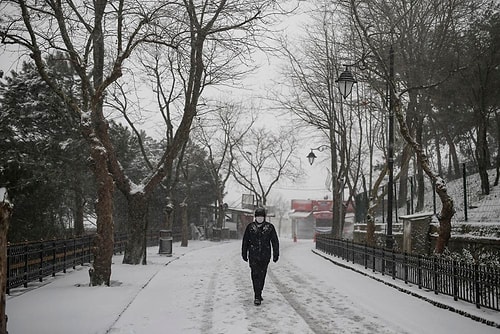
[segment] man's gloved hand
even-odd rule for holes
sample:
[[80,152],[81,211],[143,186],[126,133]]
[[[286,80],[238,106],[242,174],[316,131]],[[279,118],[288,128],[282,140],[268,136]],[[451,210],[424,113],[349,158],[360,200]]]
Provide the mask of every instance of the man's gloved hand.
[[280,256],[274,256],[273,258],[273,262],[276,263],[278,261],[279,257]]
[[246,262],[248,262],[248,260],[247,256],[243,255],[242,254],[242,259]]

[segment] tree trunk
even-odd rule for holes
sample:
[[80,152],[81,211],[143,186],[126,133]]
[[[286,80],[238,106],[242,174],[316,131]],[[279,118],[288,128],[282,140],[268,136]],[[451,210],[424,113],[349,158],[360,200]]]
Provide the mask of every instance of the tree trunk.
[[148,205],[148,197],[142,192],[137,192],[127,196],[128,210],[127,235],[128,240],[125,249],[124,258],[122,263],[136,265],[142,263],[144,255],[145,240],[144,236],[146,232],[146,221]]
[[217,214],[217,227],[222,229],[223,228],[223,224],[225,217],[223,203],[223,198],[222,189],[219,188],[217,191],[218,195],[217,196],[216,206]]
[[433,126],[432,130],[435,144],[436,155],[437,161],[438,175],[443,175],[442,164],[442,159],[440,145],[440,138],[436,130],[436,124],[432,124]]
[[[371,246],[375,246],[375,231],[374,210],[375,206],[373,202],[373,198],[374,198],[373,194],[368,195],[368,189],[366,189],[366,180],[364,175],[362,175],[363,181],[363,189],[365,194],[367,194],[367,202],[368,206],[366,216],[366,233],[365,242]],[[371,188],[371,165],[370,167],[370,190]]]
[[165,212],[165,223],[164,225],[166,230],[172,230],[172,214],[174,209],[174,205],[172,201],[171,202],[171,197],[170,195],[166,197],[166,204],[164,212]]
[[441,212],[437,215],[439,222],[438,237],[436,242],[435,251],[436,254],[442,254],[445,250],[449,240],[451,236],[451,219],[455,212],[453,200],[447,193],[447,188],[444,179],[436,178],[435,186],[435,190],[441,200],[442,206]]
[[376,245],[375,238],[375,226],[374,215],[370,212],[367,216],[366,227],[366,240],[365,238],[366,243],[370,246],[374,246]]
[[[417,164],[416,182],[417,188],[417,202],[415,210],[418,212],[422,211],[424,207],[425,197],[425,186],[423,166],[421,164]],[[418,120],[415,125],[415,144],[421,148],[423,129],[422,121]],[[424,154],[423,149],[421,154]]]
[[[0,297],[0,334],[7,334],[7,327],[6,304],[6,299],[7,269],[7,247],[8,243],[7,238],[10,216],[12,211],[12,207],[10,203],[4,198],[0,198],[0,290],[1,288]],[[1,194],[4,191],[0,191]]]
[[451,219],[455,212],[453,199],[447,194],[447,189],[446,182],[438,175],[433,172],[430,167],[430,163],[421,145],[411,136],[405,121],[401,107],[401,102],[398,98],[395,104],[395,115],[398,120],[401,134],[409,145],[411,145],[417,157],[419,164],[425,172],[435,184],[435,190],[441,201],[442,207],[440,212],[437,216],[439,223],[438,236],[435,248],[435,253],[442,254],[446,247],[451,236]]
[[[368,207],[366,219],[367,229],[365,242],[371,246],[376,246],[375,231],[375,209],[383,199],[384,196],[382,194],[382,199],[379,198],[378,191],[380,185],[388,171],[388,165],[386,164],[384,168],[379,175],[372,188],[369,197]],[[366,193],[366,183],[363,176],[363,186]]]
[[444,136],[446,140],[447,144],[449,148],[449,153],[451,160],[453,168],[451,175],[453,179],[458,177],[460,174],[460,165],[456,148],[455,144],[447,131],[446,131]]
[[95,6],[94,29],[92,33],[94,67],[92,72],[93,80],[93,88],[97,90],[91,97],[90,101],[91,115],[91,124],[87,124],[88,120],[82,120],[83,127],[92,126],[92,131],[87,132],[86,138],[90,143],[91,156],[94,162],[94,173],[96,176],[98,201],[96,205],[97,221],[97,232],[94,256],[94,270],[91,280],[91,285],[110,285],[111,268],[114,244],[113,201],[114,183],[108,163],[109,155],[111,151],[104,149],[101,133],[107,133],[108,125],[103,114],[103,102],[104,94],[101,90],[101,86],[103,82],[104,64],[104,57],[105,51],[102,25],[106,3],[106,0],[95,0]]
[[91,147],[91,155],[95,164],[94,171],[98,187],[97,192],[97,196],[98,200],[96,204],[97,224],[97,234],[95,239],[93,271],[91,278],[91,285],[95,286],[104,285],[110,286],[111,268],[114,245],[113,203],[113,198],[114,186],[113,179],[108,169],[106,156],[103,152],[101,146]]
[[476,113],[480,119],[478,121],[477,133],[476,154],[481,185],[482,195],[488,195],[490,192],[488,169],[490,165],[488,148],[487,137],[487,118],[480,113]]
[[398,207],[402,207],[405,205],[408,198],[408,186],[409,164],[410,159],[411,161],[412,150],[409,145],[405,145],[403,151],[401,158],[401,170],[399,174],[399,182],[400,184],[398,194]]
[[497,137],[496,135],[497,141],[497,147],[496,166],[496,175],[494,183],[494,186],[497,186],[499,184],[500,172],[500,112],[496,112],[496,119]]
[[331,162],[332,182],[332,224],[331,235],[337,238],[342,238],[341,221],[341,210],[342,206],[341,199],[341,194],[339,190],[339,185],[338,162],[337,143],[335,129],[335,124],[333,120],[333,116],[330,115],[329,133],[330,145]]

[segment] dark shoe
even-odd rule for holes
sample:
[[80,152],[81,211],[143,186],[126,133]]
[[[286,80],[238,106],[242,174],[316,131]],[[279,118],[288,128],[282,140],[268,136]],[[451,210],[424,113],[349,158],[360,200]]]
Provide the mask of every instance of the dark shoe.
[[254,301],[254,305],[259,306],[257,305],[261,305],[261,300],[256,298]]

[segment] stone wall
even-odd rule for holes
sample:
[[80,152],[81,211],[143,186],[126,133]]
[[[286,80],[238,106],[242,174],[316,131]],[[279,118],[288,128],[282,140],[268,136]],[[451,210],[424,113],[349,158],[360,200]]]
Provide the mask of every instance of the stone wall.
[[[500,259],[500,224],[471,224],[454,224],[451,238],[448,244],[448,248],[452,253],[462,254],[465,249],[476,260],[486,257],[490,258],[493,257]],[[393,226],[394,246],[396,251],[405,251],[409,253],[427,255],[432,255],[437,239],[438,224],[423,220],[418,222],[403,219],[403,224],[396,224]],[[353,241],[359,243],[364,243],[366,239],[366,224],[356,224],[353,234]],[[386,238],[385,231],[385,225],[377,223],[376,228],[375,237],[377,246],[384,247]]]

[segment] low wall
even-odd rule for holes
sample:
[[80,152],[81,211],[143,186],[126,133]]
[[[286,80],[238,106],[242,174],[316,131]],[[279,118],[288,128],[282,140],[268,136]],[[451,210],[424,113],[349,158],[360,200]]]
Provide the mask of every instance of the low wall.
[[[464,249],[469,252],[473,258],[477,260],[486,257],[495,257],[500,258],[500,224],[491,223],[487,224],[485,223],[479,224],[468,223],[464,224],[454,224],[452,230],[452,234],[447,246],[450,251],[456,253],[463,253]],[[423,233],[420,231],[409,236],[411,238],[413,247],[409,250],[404,248],[405,238],[403,229],[399,223],[393,233],[395,250],[426,255],[431,255],[435,247],[438,235],[437,231],[439,226],[434,222],[429,225],[428,233]],[[366,224],[356,224],[353,234],[353,241],[357,243],[364,243],[366,239]],[[386,238],[385,231],[385,225],[377,224],[375,234],[376,245],[380,247],[384,247]]]

